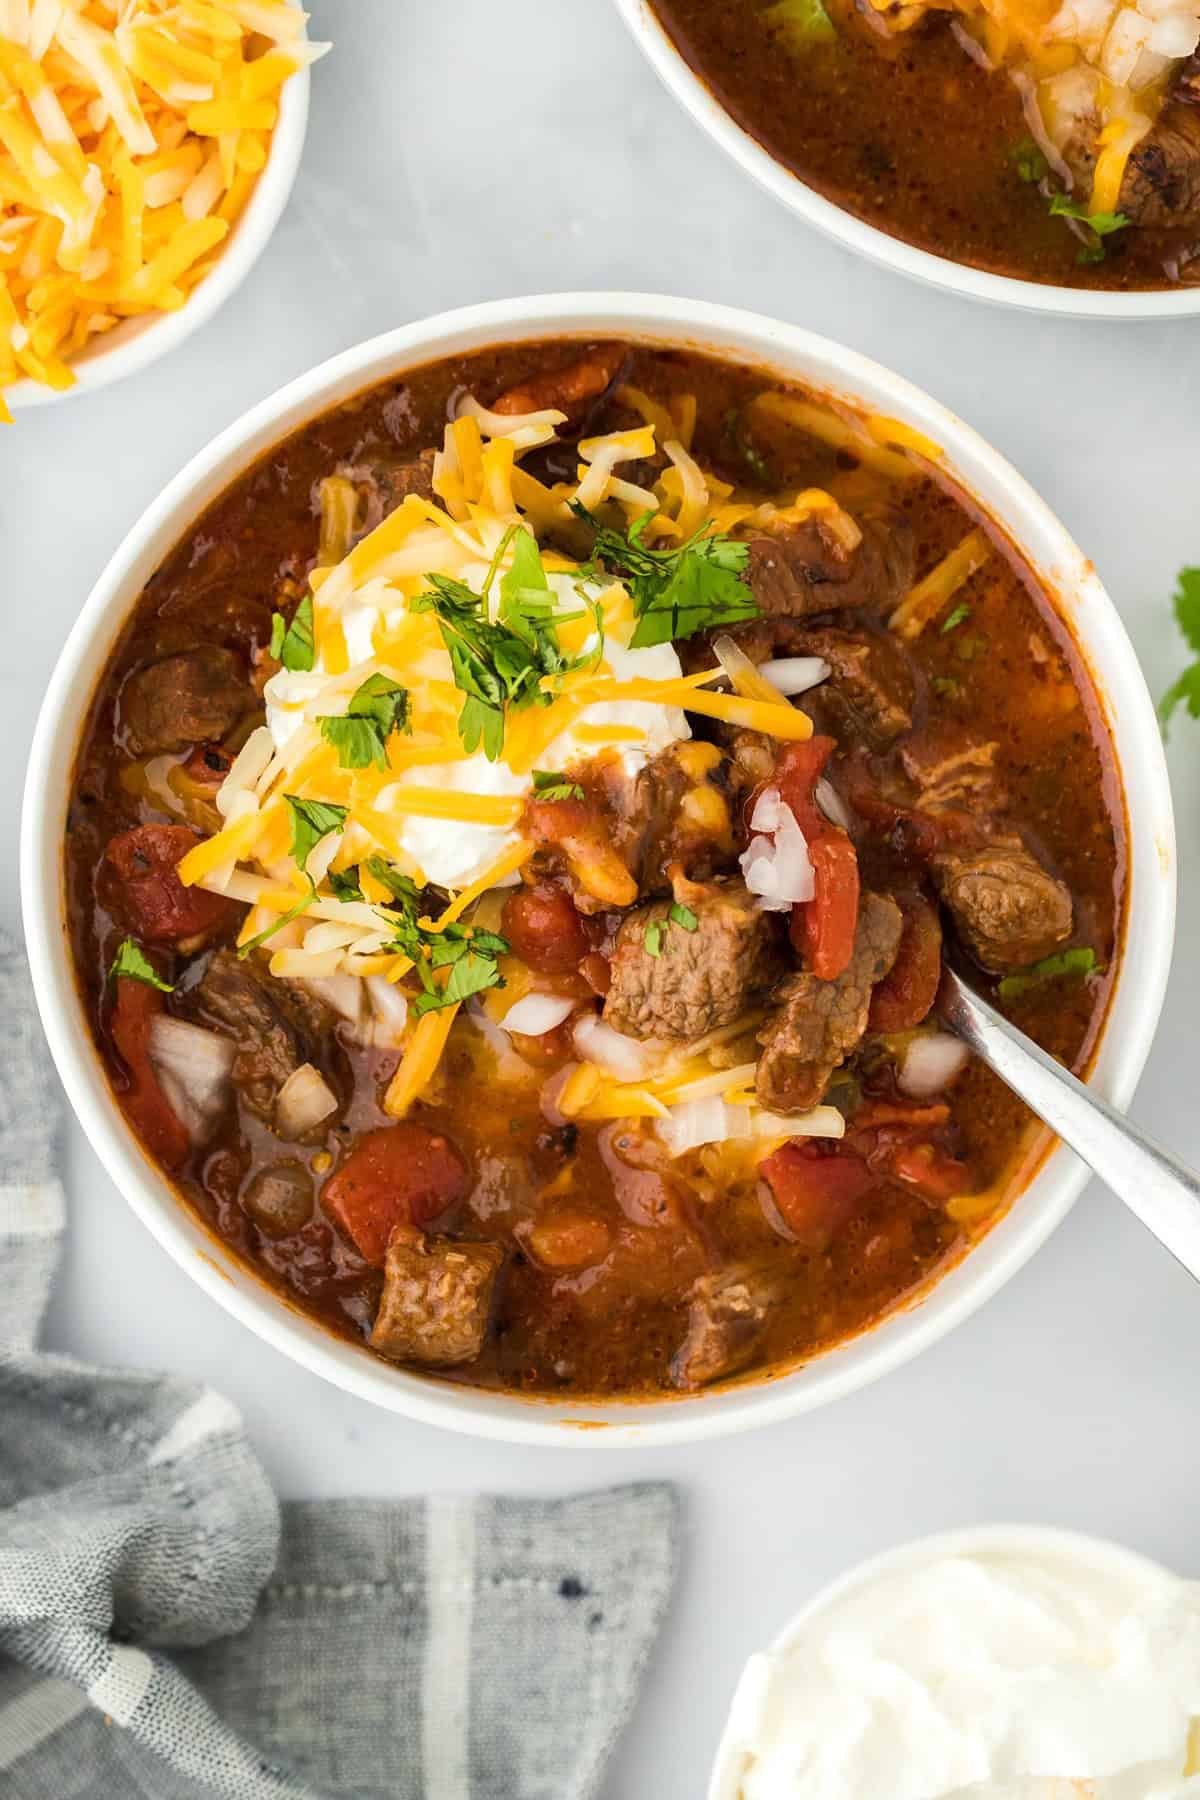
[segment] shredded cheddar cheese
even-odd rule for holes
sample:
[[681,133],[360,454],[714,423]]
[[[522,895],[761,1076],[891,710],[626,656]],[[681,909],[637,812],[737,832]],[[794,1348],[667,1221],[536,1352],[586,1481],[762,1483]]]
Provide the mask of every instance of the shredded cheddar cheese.
[[284,0],[26,0],[6,0],[0,11],[0,416],[8,418],[2,391],[24,377],[61,389],[73,385],[72,361],[88,344],[129,317],[181,308],[225,245],[267,160],[282,84],[328,49],[304,38],[305,14]]

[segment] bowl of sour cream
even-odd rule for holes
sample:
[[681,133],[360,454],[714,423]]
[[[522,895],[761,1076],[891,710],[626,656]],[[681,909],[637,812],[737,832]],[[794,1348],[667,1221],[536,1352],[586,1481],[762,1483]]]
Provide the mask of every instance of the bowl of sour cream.
[[765,1651],[751,1656],[736,1690],[709,1787],[709,1800],[1183,1800],[1200,1795],[1200,1588],[1139,1554],[1103,1540],[1038,1527],[992,1526],[932,1537],[900,1547],[857,1567],[811,1600]]

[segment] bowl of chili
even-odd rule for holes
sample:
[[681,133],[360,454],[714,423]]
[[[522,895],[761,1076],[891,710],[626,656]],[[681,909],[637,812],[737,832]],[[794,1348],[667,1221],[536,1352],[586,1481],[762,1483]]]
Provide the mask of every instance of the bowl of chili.
[[[765,584],[781,579],[775,533],[807,530],[805,508],[825,512],[824,530],[843,531],[841,494],[846,507],[858,513],[852,537],[846,539],[820,580],[846,582],[837,604],[853,604],[850,574],[871,558],[878,579],[900,580],[903,592],[891,615],[895,632],[931,635],[923,640],[922,692],[954,704],[955,688],[961,698],[963,673],[977,665],[977,705],[1003,705],[1003,684],[1018,672],[1009,668],[1008,654],[955,636],[969,610],[962,587],[985,556],[1001,553],[998,578],[1041,595],[1036,619],[1042,624],[1015,652],[1028,664],[1021,679],[1036,685],[1055,673],[1045,685],[1044,708],[1079,707],[1081,695],[1087,694],[1086,718],[1080,714],[1076,756],[1094,759],[1097,827],[1108,844],[1111,889],[1103,955],[1071,946],[1096,915],[1099,895],[1078,907],[1073,939],[1070,925],[1058,917],[1064,885],[1037,864],[1069,853],[1076,822],[1068,830],[1046,815],[1031,847],[1005,837],[991,847],[989,863],[976,842],[938,841],[940,901],[983,966],[1019,972],[994,976],[1016,1003],[1037,1006],[1042,979],[1065,977],[1048,1010],[1059,1015],[1077,1008],[1078,1033],[1066,1050],[1075,1063],[1119,1106],[1128,1102],[1150,1047],[1166,983],[1174,922],[1174,837],[1169,789],[1153,705],[1115,610],[1091,566],[1043,502],[1016,472],[954,415],[901,379],[865,359],[798,328],[727,308],[635,295],[566,295],[485,304],[398,329],[325,363],[253,409],[185,467],[138,523],[102,573],[62,653],[40,715],[27,777],[23,815],[21,865],[27,939],[37,996],[53,1055],[88,1138],[137,1214],[188,1274],[261,1338],[321,1376],[392,1411],[484,1436],[514,1441],[593,1446],[677,1442],[745,1429],[796,1414],[853,1391],[924,1349],[990,1297],[1035,1252],[1077,1198],[1086,1172],[1061,1148],[1050,1148],[1043,1136],[1023,1145],[1019,1166],[1005,1164],[1003,1201],[953,1214],[955,1226],[930,1261],[925,1278],[875,1301],[867,1300],[836,1341],[810,1342],[820,1354],[771,1350],[771,1320],[754,1356],[706,1362],[708,1345],[696,1332],[696,1288],[686,1346],[661,1352],[662,1313],[641,1309],[646,1296],[636,1292],[638,1257],[626,1258],[622,1303],[645,1322],[636,1346],[650,1361],[621,1364],[615,1351],[604,1361],[605,1313],[594,1314],[580,1375],[573,1382],[547,1362],[547,1347],[559,1342],[545,1317],[544,1289],[529,1275],[551,1258],[540,1240],[531,1246],[524,1221],[512,1226],[521,1272],[508,1330],[526,1331],[521,1358],[505,1362],[502,1347],[484,1350],[476,1378],[459,1379],[446,1363],[481,1353],[475,1299],[489,1291],[500,1261],[511,1259],[513,1247],[488,1241],[487,1212],[504,1213],[503,1181],[488,1188],[465,1240],[429,1238],[422,1223],[461,1201],[463,1158],[446,1139],[461,1137],[470,1159],[482,1158],[494,1168],[505,1162],[501,1115],[514,1110],[491,1076],[466,1078],[449,1111],[426,1111],[406,1090],[385,1112],[361,1111],[355,1116],[370,1129],[360,1133],[354,1151],[325,1184],[319,1242],[340,1233],[349,1246],[336,1271],[348,1294],[349,1309],[336,1319],[279,1274],[292,1175],[276,1178],[268,1202],[257,1188],[253,1205],[262,1224],[261,1255],[248,1256],[241,1225],[232,1231],[223,1206],[245,1216],[237,1181],[225,1196],[196,1187],[199,1203],[185,1205],[166,1156],[131,1099],[128,1072],[137,1062],[138,1034],[153,1031],[155,1012],[162,1010],[156,987],[178,988],[168,1005],[177,1013],[194,1004],[207,1025],[218,1025],[216,1051],[209,1040],[204,1054],[215,1057],[217,1082],[229,1076],[229,1059],[248,1042],[247,1005],[261,1004],[261,986],[239,992],[235,979],[240,964],[232,950],[211,949],[224,931],[230,881],[238,894],[265,908],[270,930],[279,923],[278,902],[247,869],[228,875],[223,842],[196,863],[201,885],[179,891],[188,898],[185,911],[143,928],[142,949],[126,935],[115,960],[118,987],[147,998],[123,1015],[115,1066],[126,1071],[115,1092],[110,1031],[110,993],[108,988],[112,936],[103,936],[123,908],[142,906],[148,890],[158,908],[164,887],[156,857],[175,853],[164,834],[181,834],[195,850],[199,832],[163,819],[162,802],[144,786],[134,794],[133,784],[173,777],[172,791],[209,806],[216,784],[229,776],[230,756],[206,774],[191,750],[181,761],[161,758],[147,775],[147,763],[139,763],[137,776],[117,774],[117,762],[128,754],[130,728],[152,749],[163,711],[149,705],[140,664],[120,665],[118,702],[125,735],[114,745],[93,735],[105,713],[104,682],[118,668],[122,642],[130,643],[127,621],[139,593],[170,594],[171,553],[199,519],[242,480],[253,482],[253,467],[284,440],[297,443],[314,420],[329,420],[341,406],[353,424],[353,443],[362,441],[363,408],[375,392],[379,405],[400,417],[408,400],[423,392],[421,370],[471,371],[478,378],[478,389],[490,404],[499,386],[518,398],[479,407],[473,417],[502,438],[514,411],[520,418],[518,430],[539,416],[538,370],[551,369],[557,395],[565,396],[564,373],[585,386],[580,367],[603,367],[605,402],[618,366],[623,376],[620,406],[641,405],[663,417],[663,433],[696,427],[693,407],[669,412],[670,389],[693,387],[703,377],[723,403],[728,395],[781,395],[788,401],[782,416],[775,400],[752,414],[751,464],[770,446],[774,455],[787,452],[769,433],[793,429],[799,419],[810,454],[834,493],[805,488],[783,519],[770,504],[766,513],[744,501],[739,512],[736,481],[726,481],[715,491],[731,495],[732,512],[722,515],[736,532],[738,519],[762,525],[771,540],[765,548],[751,549],[761,586],[755,590],[764,605]],[[824,839],[829,843],[833,863],[842,855],[830,815],[840,809],[836,797],[820,799],[829,752],[773,700],[754,713],[737,680],[745,675],[739,657],[767,668],[785,685],[806,674],[797,665],[807,661],[809,677],[828,676],[848,634],[830,628],[807,659],[803,655],[776,656],[773,663],[746,633],[760,628],[717,581],[721,606],[733,606],[734,655],[726,650],[725,671],[733,669],[734,696],[702,702],[710,717],[787,730],[797,741],[786,745],[775,764],[775,788],[759,781],[747,801],[751,829],[756,834],[741,860],[744,881],[718,877],[715,893],[698,880],[682,892],[691,898],[652,902],[615,944],[601,932],[594,942],[611,961],[604,1020],[581,1002],[570,999],[576,1070],[613,1051],[613,1039],[627,1047],[648,1007],[659,1032],[671,1030],[680,984],[662,979],[664,941],[687,955],[710,928],[739,948],[734,959],[744,983],[777,979],[774,961],[783,945],[752,899],[765,899],[782,882],[785,894],[797,876],[784,851],[791,828],[805,825],[819,879]],[[826,904],[817,914],[823,923],[805,926],[796,954],[804,958],[803,984],[832,977],[824,959],[839,960],[842,949],[876,966],[866,979],[887,989],[893,1011],[878,1020],[889,1054],[906,1060],[912,1031],[905,1025],[904,988],[921,984],[912,970],[920,966],[931,908],[889,875],[898,899],[881,899],[864,885],[859,940],[838,950],[843,911],[838,882],[829,883]],[[861,1177],[801,1135],[772,1149],[763,1165],[770,1191],[753,1202],[759,1235],[765,1221],[788,1245],[788,1268],[796,1269],[807,1256],[828,1274],[839,1267],[824,1235],[818,1242],[810,1233],[815,1180],[824,1233],[833,1215],[851,1217],[862,1198]],[[910,1204],[904,1243],[923,1243],[924,1217],[940,1203],[934,1190],[962,1182],[962,1166],[948,1163],[939,1148],[946,1107],[927,1108],[929,1132],[914,1112],[912,1083],[907,1098],[896,1094],[889,1074],[881,1087],[869,1063],[859,1068],[862,1091],[839,1103],[850,1112],[850,1126],[869,1134],[870,1155],[884,1145],[892,1172],[907,1198],[925,1194],[916,1212]],[[914,456],[929,485],[930,518],[953,522],[965,508],[976,529],[958,542],[944,522],[943,539],[950,546],[927,576],[896,575],[895,566],[867,534],[873,529],[869,501],[880,465],[887,480],[903,470],[908,481]],[[786,1086],[795,1069],[787,1057],[792,1041],[762,1027],[775,1086],[735,1098],[726,1120],[736,1117],[736,1129],[781,1137],[799,1131],[841,1135],[841,1116],[828,1121],[835,1108],[820,1103],[802,1123],[779,1125],[779,1111],[798,1113],[812,1102]],[[877,817],[888,868],[898,843],[904,855],[923,856],[922,832],[929,828],[922,808],[899,808],[870,778],[872,752],[839,764],[836,785],[850,795],[848,805]],[[419,1323],[402,1313],[412,1282],[427,1277],[430,1255],[451,1257],[468,1288],[457,1348],[447,1349],[444,1335],[431,1354]],[[405,1115],[406,1121],[428,1120],[402,1159],[410,1189],[417,1174],[439,1191],[432,1201],[411,1195],[412,1204],[402,1231],[389,1216],[379,1225],[378,1127]],[[578,1085],[570,1107],[559,1090],[557,1112],[551,1112],[549,1140],[555,1155],[569,1154],[575,1144],[599,1129],[591,1121],[609,1117],[615,1092],[618,1116],[636,1079],[628,1071],[606,1090],[599,1072]],[[705,1075],[699,1093],[676,1075],[650,1077],[650,1100],[640,1102],[644,1121],[665,1119],[677,1153],[687,1154],[689,1141],[705,1142],[704,1131],[697,1139],[695,1103],[705,1105],[722,1082]],[[284,1094],[271,1092],[266,1103],[276,1109],[272,1128],[306,1145],[336,1096],[310,1062],[304,1072],[291,1067],[286,1104],[290,1122],[285,1130],[279,1110]],[[135,796],[131,818],[149,822],[111,837],[102,856],[72,870],[69,846],[89,839],[89,813],[105,810],[93,778],[96,754],[109,772],[96,778]],[[529,934],[544,940],[562,896],[554,883],[519,890],[531,897],[520,918],[504,905],[503,957],[522,952],[533,964],[539,956],[528,948]],[[1005,947],[988,938],[987,907],[972,914],[972,895],[993,891],[998,878],[1020,896],[1016,941]],[[715,804],[707,790],[724,753],[717,743],[699,742],[685,754],[688,782],[696,784],[684,811],[692,818],[710,816]],[[589,1283],[577,1281],[578,1258],[588,1261],[578,1218],[557,1235],[560,1284],[553,1287],[559,1307],[587,1294]],[[495,970],[488,971],[489,941],[472,953],[475,992],[465,1003],[482,1039],[495,1046],[494,1023],[483,1004],[492,1001]],[[310,879],[318,864],[306,862],[330,828],[317,791],[300,786],[299,766],[290,778],[305,822],[304,856]],[[632,1213],[646,1203],[635,1156],[633,1172],[622,1172],[623,1185],[604,1228],[615,1233],[623,1255]],[[360,927],[331,938],[327,908],[311,928],[322,931],[321,945],[333,943],[337,958],[349,954],[365,974],[377,967],[375,939],[350,947],[355,931],[370,931],[378,920],[368,917]],[[550,774],[531,795],[528,818],[574,803],[580,782]],[[213,704],[214,660],[234,658],[208,641],[191,657],[202,655],[203,669],[191,668],[188,679],[204,678],[188,692],[188,705],[203,709]],[[546,1028],[535,1024],[529,1002],[535,1012],[556,998],[554,980],[517,985],[516,1004],[527,1008],[511,1033]],[[403,884],[394,878],[388,920],[401,926],[413,955],[422,957],[428,949],[411,949],[428,932],[422,915],[404,913]],[[629,695],[640,701],[661,691],[686,707],[712,671],[688,677],[682,700],[677,684],[649,681],[643,675],[628,684]],[[1035,733],[1004,766],[1012,787],[1036,780],[1044,761]],[[308,940],[284,939],[291,946],[279,968],[323,980],[332,964],[306,961]],[[689,490],[691,456],[680,453],[670,466],[675,472],[658,491],[673,510]],[[649,425],[616,432],[618,450],[625,455],[650,456],[652,433]],[[906,779],[936,787],[948,778],[940,768],[921,770],[926,740],[916,747],[908,737],[910,764],[916,772]],[[430,837],[406,840],[434,853],[458,856],[462,844],[443,825]],[[976,1107],[979,1138],[976,1148],[985,1160],[989,1140],[1003,1129],[1003,1114]],[[515,1168],[548,1154],[537,1129],[506,1155]],[[745,460],[746,446],[736,447],[743,426],[728,420],[729,409],[713,416],[722,433],[733,432],[719,456]],[[935,1090],[948,1072],[930,1073],[930,1057],[945,1056],[926,1042],[914,1080]],[[957,806],[939,807],[940,831],[957,829],[971,802],[960,785]],[[410,1001],[423,1020],[444,1018],[437,979],[429,978],[430,999]],[[716,1291],[724,1304],[741,1267],[730,1249]],[[396,1071],[394,1059],[386,1066],[389,1102],[394,1100],[393,1084],[408,1090],[408,1051]],[[590,1181],[598,1181],[614,1141],[600,1127]],[[898,985],[881,979],[906,941],[907,975]],[[450,382],[428,402],[445,417],[445,392],[454,389],[453,411],[461,407],[462,381]],[[176,640],[166,638],[156,648],[157,668],[180,661]],[[446,818],[445,802],[428,799],[424,785],[416,812]],[[295,474],[307,508],[313,473],[302,458]],[[583,439],[579,455],[595,460],[598,444],[612,451],[613,438]],[[472,806],[471,814],[495,828],[503,808]],[[289,1042],[302,1040],[306,1027],[293,1013],[282,1032]],[[406,524],[431,523],[425,500],[405,514]],[[161,1046],[160,1077],[181,1051],[178,1043]],[[355,715],[363,721],[378,718],[375,705],[386,698],[382,688],[372,689],[372,706]],[[185,962],[199,944],[201,996]],[[118,881],[122,897],[109,916],[106,883]],[[450,889],[460,888],[465,876],[449,868],[438,877]],[[91,887],[101,896],[101,938],[90,937],[96,928]],[[342,1155],[337,1139],[321,1150],[323,1168]],[[614,477],[615,462],[593,477],[592,493]],[[630,372],[651,385],[661,380],[659,401],[637,386]],[[172,1031],[195,1034],[196,1022],[173,1017]],[[883,877],[869,854],[864,881],[877,884]],[[448,463],[435,464],[439,486],[449,493]],[[355,567],[353,550],[347,576],[332,573],[316,589],[325,593],[330,579],[351,579]],[[280,631],[278,649],[286,661],[285,639],[297,631],[296,621]],[[543,484],[537,481],[519,490],[536,505]],[[372,1271],[386,1257],[388,1270],[381,1300],[379,1279]],[[240,928],[243,949],[258,918],[247,918]],[[640,546],[637,531],[618,554],[627,558]],[[593,943],[587,912],[579,950]],[[1094,984],[1085,994],[1070,978],[1084,974]],[[922,556],[938,554],[935,539],[921,540]],[[368,1330],[377,1355],[367,1355],[360,1340]],[[210,636],[219,639],[229,626],[210,622]],[[810,583],[815,578],[810,554],[801,578]],[[235,826],[238,844],[248,844],[253,834]],[[220,1034],[220,1020],[235,1040],[234,1050]],[[702,429],[692,438],[698,456],[705,441]],[[844,543],[853,541],[859,561],[850,561]],[[556,821],[548,843],[564,842]],[[168,604],[154,629],[175,616]],[[203,728],[218,737],[229,721]],[[614,344],[621,354],[610,368],[607,359]],[[162,946],[184,962],[163,961]],[[710,981],[706,1005],[719,1005]],[[602,906],[628,903],[611,893]],[[1000,600],[1000,612],[1007,613],[1017,600]],[[754,486],[762,474],[752,468],[746,479]],[[831,1192],[827,1172],[836,1170],[836,1192]],[[611,1037],[597,1041],[596,1033],[615,1026]],[[644,468],[640,480],[663,481]],[[616,726],[618,736],[644,727]],[[1055,851],[1038,850],[1050,835]],[[90,715],[84,697],[98,695]],[[181,1117],[175,1116],[175,1134],[185,1131]],[[725,1333],[722,1342],[736,1344],[736,1334]],[[258,1105],[251,1087],[242,1098]],[[756,1107],[767,1123],[755,1127]],[[93,947],[80,960],[80,942]],[[788,1308],[776,1309],[778,1320],[787,1319]],[[1067,947],[1046,953],[1047,942]],[[533,578],[526,566],[521,589]],[[464,446],[470,434],[450,438]],[[213,1039],[212,1030],[200,1030],[200,1038]],[[639,1227],[653,1226],[653,1218],[638,1221]],[[180,1138],[179,1158],[189,1153]],[[826,433],[809,444],[809,433]],[[581,1021],[591,1039],[579,1036]]]

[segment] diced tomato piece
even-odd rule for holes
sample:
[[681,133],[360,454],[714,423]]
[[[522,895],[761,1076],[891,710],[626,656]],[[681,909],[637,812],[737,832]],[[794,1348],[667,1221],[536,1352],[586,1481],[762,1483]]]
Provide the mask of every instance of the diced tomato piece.
[[568,894],[561,887],[545,884],[520,888],[509,896],[503,907],[501,929],[516,955],[536,973],[551,976],[575,972],[588,954],[589,946],[582,920]]
[[860,884],[856,851],[848,836],[838,828],[828,827],[824,834],[809,839],[808,850],[814,873],[814,898],[793,908],[790,935],[812,972],[822,980],[834,980],[844,972],[851,960],[856,936],[860,894]]
[[866,1196],[879,1185],[877,1178],[862,1158],[842,1145],[818,1140],[792,1140],[779,1148],[759,1166],[769,1185],[780,1216],[797,1242],[808,1251],[824,1251],[840,1231],[857,1215]]
[[185,1162],[191,1148],[188,1133],[172,1109],[158,1081],[149,1058],[149,1040],[154,1019],[165,1011],[164,994],[137,978],[122,976],[116,980],[116,998],[110,1025],[112,1039],[127,1072],[127,1086],[120,1096],[122,1107],[148,1152],[166,1168],[175,1170]]
[[367,1262],[381,1267],[393,1229],[398,1226],[428,1228],[466,1195],[469,1184],[468,1170],[457,1150],[444,1135],[411,1120],[365,1133],[322,1191],[322,1206]]
[[836,748],[835,739],[826,736],[816,735],[805,741],[788,744],[780,755],[776,765],[774,780],[784,801],[790,808],[806,838],[813,838],[829,826],[814,799],[815,788]]
[[944,1204],[957,1197],[972,1192],[974,1184],[968,1166],[927,1141],[902,1144],[892,1152],[890,1159],[891,1172],[895,1179],[916,1188],[924,1198],[938,1204]]
[[239,903],[199,887],[185,887],[176,873],[178,862],[202,840],[200,835],[184,825],[146,824],[116,835],[105,848],[101,897],[138,937],[148,943],[169,944],[210,935],[233,924],[240,912]]
[[942,928],[937,910],[929,900],[916,895],[895,895],[903,913],[903,930],[896,959],[890,972],[876,987],[872,997],[869,1021],[871,1031],[881,1033],[911,1030],[924,1021],[934,1005],[941,977]]
[[832,737],[815,736],[805,742],[789,744],[779,757],[774,779],[806,838],[814,876],[814,898],[793,908],[790,931],[793,944],[819,979],[834,980],[846,970],[852,957],[858,918],[860,886],[856,851],[847,833],[824,817],[815,799],[815,788],[836,746]]

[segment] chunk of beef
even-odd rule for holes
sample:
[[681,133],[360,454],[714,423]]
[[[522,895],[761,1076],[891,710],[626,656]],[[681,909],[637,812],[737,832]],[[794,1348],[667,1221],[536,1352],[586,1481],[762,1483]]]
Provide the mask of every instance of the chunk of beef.
[[903,929],[900,909],[892,899],[869,891],[862,898],[852,958],[844,973],[832,981],[823,981],[807,970],[789,976],[778,989],[775,1009],[757,1036],[762,1049],[756,1077],[757,1097],[764,1108],[787,1115],[807,1111],[820,1102],[833,1073],[858,1046],[866,1030],[872,991],[894,965]]
[[686,904],[697,920],[692,930],[670,919],[671,902],[663,900],[635,909],[621,924],[611,962],[611,983],[604,1007],[604,1019],[617,1030],[636,1038],[693,1042],[713,1030],[732,1023],[769,990],[781,972],[782,961],[774,917],[761,911],[740,879],[691,888]]
[[386,1253],[383,1294],[369,1340],[371,1347],[393,1360],[448,1367],[474,1360],[483,1348],[504,1253],[500,1245],[430,1236],[401,1226],[393,1234]]
[[601,345],[590,349],[585,356],[563,367],[533,376],[509,389],[493,401],[491,411],[508,415],[556,409],[566,413],[566,423],[559,429],[562,436],[578,435],[614,385],[619,381],[628,361],[628,351],[620,345]]
[[1187,59],[1175,77],[1156,122],[1131,152],[1120,187],[1118,207],[1137,226],[1153,229],[1194,229],[1200,225],[1200,53]]
[[671,1364],[671,1379],[678,1388],[695,1389],[736,1373],[751,1363],[760,1349],[770,1311],[781,1298],[785,1283],[778,1269],[768,1270],[743,1265],[700,1276],[689,1291],[690,1306],[687,1333]]
[[437,505],[433,484],[434,449],[426,449],[410,459],[400,460],[379,456],[337,466],[336,473],[351,482],[359,493],[360,504],[355,533],[355,541],[368,534],[411,494]]
[[254,704],[254,696],[243,659],[232,651],[212,645],[202,645],[149,664],[135,671],[123,685],[119,703],[119,724],[129,748],[138,756],[180,750],[198,742],[219,742]]
[[304,1064],[318,1061],[320,1039],[332,1030],[332,1014],[302,984],[272,977],[226,949],[213,954],[201,980],[192,991],[192,999],[206,1017],[236,1041],[237,1049],[232,1072],[234,1084],[249,1108],[268,1125],[273,1124],[278,1094],[289,1077]]
[[1068,888],[1046,871],[1020,842],[1010,841],[963,853],[948,853],[934,859],[932,871],[936,885],[966,946],[986,970],[1000,972],[1029,965],[1048,955],[1071,934],[1074,910]]
[[915,686],[912,662],[899,642],[891,634],[848,631],[832,627],[803,629],[792,625],[777,634],[774,655],[820,657],[831,669],[829,681],[811,692],[802,703],[811,710],[813,705],[822,707],[839,733],[848,732],[862,739],[874,751],[884,751],[912,729]]
[[776,529],[759,529],[751,538],[747,579],[763,617],[733,635],[757,661],[771,653],[772,622],[837,611],[866,609],[888,614],[913,581],[912,528],[905,514],[891,507],[863,505],[854,516],[862,537],[856,548],[848,552],[819,515],[797,524],[782,524]]

